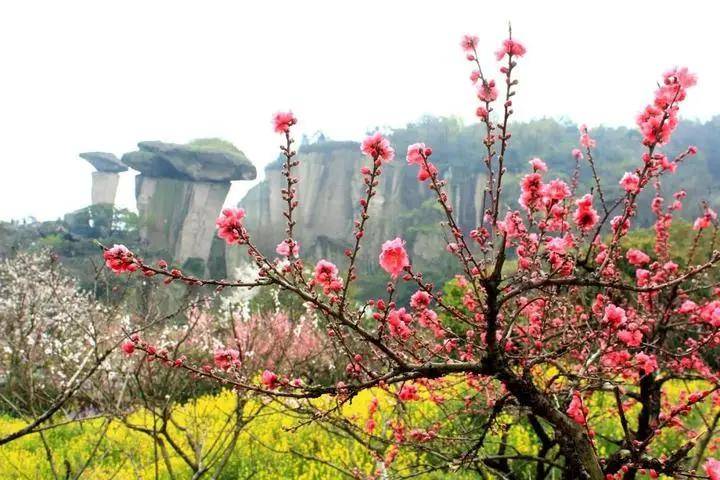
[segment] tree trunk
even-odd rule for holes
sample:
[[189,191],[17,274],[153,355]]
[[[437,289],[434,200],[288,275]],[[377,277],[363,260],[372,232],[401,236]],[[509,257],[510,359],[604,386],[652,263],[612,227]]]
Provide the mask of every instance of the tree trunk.
[[604,480],[604,476],[594,449],[584,429],[573,421],[566,415],[555,408],[551,403],[536,387],[530,378],[517,376],[505,365],[501,357],[497,355],[492,355],[484,359],[484,368],[494,372],[494,377],[503,382],[508,390],[517,400],[520,405],[527,407],[536,415],[550,423],[555,430],[555,435],[566,464],[565,478],[576,480],[582,479],[595,480]]

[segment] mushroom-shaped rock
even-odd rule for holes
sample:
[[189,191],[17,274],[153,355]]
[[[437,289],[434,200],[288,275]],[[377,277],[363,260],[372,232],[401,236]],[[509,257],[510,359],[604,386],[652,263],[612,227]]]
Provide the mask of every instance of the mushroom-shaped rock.
[[139,150],[123,155],[122,162],[141,172],[136,177],[136,199],[140,222],[140,237],[150,249],[169,251],[174,260],[186,269],[191,267],[200,275],[203,269],[207,271],[215,235],[215,221],[221,210],[233,180],[251,180],[256,178],[256,168],[239,149],[230,143],[219,139],[202,139],[183,145],[153,141],[138,143]]
[[203,139],[184,145],[155,141],[145,141],[138,144],[139,150],[125,154],[122,158],[123,163],[139,171],[145,176],[159,178],[171,178],[180,180],[214,182],[228,182],[234,180],[251,180],[256,178],[256,168],[247,158],[244,154],[230,143],[217,139]]
[[114,154],[106,152],[85,152],[79,154],[79,156],[89,162],[96,170],[100,172],[117,173],[127,171],[128,167],[121,162]]

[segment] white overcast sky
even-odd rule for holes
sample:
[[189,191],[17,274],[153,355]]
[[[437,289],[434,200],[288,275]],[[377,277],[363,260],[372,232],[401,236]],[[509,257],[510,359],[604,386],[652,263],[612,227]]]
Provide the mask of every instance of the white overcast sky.
[[[334,139],[361,139],[365,131],[377,125],[400,126],[425,114],[459,115],[472,122],[475,100],[468,80],[469,68],[457,44],[465,32],[479,34],[486,71],[497,71],[492,54],[506,34],[507,21],[512,21],[514,34],[529,49],[518,70],[521,83],[516,100],[517,118],[564,117],[591,125],[633,124],[635,115],[651,98],[655,83],[665,68],[687,64],[701,79],[683,106],[683,116],[705,120],[720,111],[720,64],[718,60],[718,8],[710,1],[479,1],[263,1],[25,0],[0,2],[0,220],[32,216],[49,220],[90,203],[91,166],[76,156],[83,151],[128,152],[141,140],[180,142],[202,137],[221,137],[234,142],[261,169],[277,155],[278,138],[271,132],[270,119],[275,110],[291,108],[300,119],[299,130],[310,134],[320,129]],[[118,204],[134,208],[133,174],[122,174]],[[236,202],[248,188],[248,182],[235,182],[228,202]]]

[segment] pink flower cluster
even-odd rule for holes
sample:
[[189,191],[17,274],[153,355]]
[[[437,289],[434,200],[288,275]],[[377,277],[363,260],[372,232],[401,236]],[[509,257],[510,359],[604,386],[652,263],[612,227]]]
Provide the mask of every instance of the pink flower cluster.
[[[477,92],[477,97],[482,101],[488,103],[495,101],[498,97],[499,94],[494,80],[490,80],[486,82],[482,82],[478,87]],[[478,116],[487,116],[487,114],[483,115],[478,114]],[[483,109],[484,113],[488,111]]]
[[637,267],[640,267],[647,264],[651,260],[649,256],[640,250],[633,248],[626,251],[626,257],[629,263]]
[[361,149],[362,153],[373,159],[374,161],[381,160],[388,163],[394,159],[395,153],[389,142],[380,132],[376,132],[376,133],[368,137],[362,142]]
[[509,38],[504,40],[501,48],[495,52],[496,58],[499,61],[503,59],[506,55],[511,56],[522,57],[526,53],[526,49],[523,44],[515,40]]
[[343,280],[338,275],[338,269],[336,265],[324,259],[320,259],[316,264],[314,271],[314,275],[311,281],[312,285],[320,285],[326,295],[336,294],[342,290],[343,286]]
[[407,157],[406,157],[408,165],[416,165],[420,167],[417,178],[419,182],[424,182],[432,176],[437,174],[438,172],[437,168],[428,160],[432,153],[432,148],[426,147],[424,143],[417,143],[408,146]]
[[[588,129],[586,125],[582,124],[579,128],[581,134],[580,139],[580,145],[587,149],[594,148],[596,145],[596,141],[589,136]],[[581,159],[582,157],[582,152],[578,150],[577,152],[573,149],[573,154],[576,158]]]
[[238,350],[226,348],[221,348],[214,351],[214,362],[217,367],[223,370],[227,370],[240,364],[239,358],[239,354]]
[[696,219],[693,225],[693,230],[701,230],[707,228],[713,224],[717,219],[717,213],[712,209],[706,206],[705,209],[704,214]]
[[[279,243],[276,247],[276,253],[284,257],[288,257],[292,256],[296,258],[299,256],[299,249],[300,247],[299,242],[292,240],[286,239]],[[292,250],[290,245],[292,244]]]
[[135,271],[138,269],[138,265],[136,264],[134,254],[122,244],[116,244],[111,248],[105,250],[103,254],[106,266],[116,273],[121,273],[126,272],[130,273]]
[[565,212],[561,205],[566,198],[570,197],[571,193],[569,186],[563,181],[558,179],[553,180],[548,183],[544,183],[542,177],[542,173],[547,172],[547,165],[540,158],[533,158],[529,162],[533,169],[533,173],[525,175],[521,181],[521,194],[519,201],[521,206],[531,213],[535,211],[544,210],[558,220],[562,218]]
[[242,222],[245,216],[245,210],[241,208],[227,208],[222,211],[221,216],[215,221],[218,228],[218,237],[225,240],[227,244],[239,243],[244,243],[247,236]]
[[406,384],[402,386],[398,396],[399,399],[404,402],[420,400],[420,397],[416,386],[412,384]]
[[404,340],[408,338],[412,335],[412,331],[409,326],[413,319],[411,315],[407,313],[405,308],[401,308],[399,309],[391,309],[387,317],[387,321],[389,328],[391,334]]
[[689,73],[687,68],[677,68],[666,72],[663,76],[663,83],[656,92],[653,104],[647,106],[643,112],[638,115],[636,122],[643,136],[643,143],[648,146],[652,146],[658,144],[662,145],[668,142],[672,133],[677,126],[679,105],[686,97],[687,89],[697,84],[697,75]]
[[586,417],[588,413],[588,408],[583,405],[583,402],[579,392],[574,392],[570,403],[566,411],[567,415],[575,422],[580,425],[586,425],[587,421]]
[[276,389],[279,385],[279,379],[277,375],[273,372],[269,370],[264,370],[261,376],[261,382],[266,389],[272,390]]
[[633,194],[637,194],[640,190],[640,177],[635,173],[626,172],[622,178],[619,183],[622,188],[627,192]]

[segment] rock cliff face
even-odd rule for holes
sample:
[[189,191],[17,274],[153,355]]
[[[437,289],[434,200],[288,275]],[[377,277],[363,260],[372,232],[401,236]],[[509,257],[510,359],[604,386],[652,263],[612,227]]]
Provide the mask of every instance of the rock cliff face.
[[[211,139],[181,145],[158,142],[140,142],[138,151],[125,154],[121,159],[124,163],[141,172],[136,178],[136,196],[140,227],[140,236],[148,248],[162,253],[193,273],[206,274],[214,240],[215,220],[219,214],[230,187],[230,180],[247,180],[256,178],[256,170],[243,153],[227,142]],[[224,275],[224,271],[214,273]]]
[[[353,223],[359,212],[359,201],[363,192],[360,168],[368,162],[362,155],[358,143],[329,141],[300,148],[297,159],[301,162],[297,172],[300,179],[297,189],[299,202],[296,231],[304,258],[313,259],[327,256],[342,265],[344,248],[351,247]],[[418,183],[416,168],[409,168],[400,157],[393,162],[384,166],[377,193],[372,202],[368,227],[368,237],[364,239],[359,258],[359,267],[365,271],[375,270],[382,242],[400,235],[407,241],[414,264],[423,267],[438,261],[438,253],[445,245],[438,223],[443,216],[426,184]],[[284,238],[283,204],[280,193],[285,183],[277,163],[266,168],[266,179],[251,189],[240,204],[247,212],[246,222],[255,243],[268,255],[274,255],[275,246]],[[462,226],[469,229],[477,225],[484,179],[482,175],[449,168],[442,173],[451,181],[449,193]],[[227,270],[230,274],[246,258],[244,250],[230,247],[226,253]]]
[[119,179],[118,173],[128,170],[128,167],[123,164],[114,154],[105,152],[86,152],[78,155],[87,161],[95,167],[96,171],[92,173],[91,205],[106,204],[114,205]]

